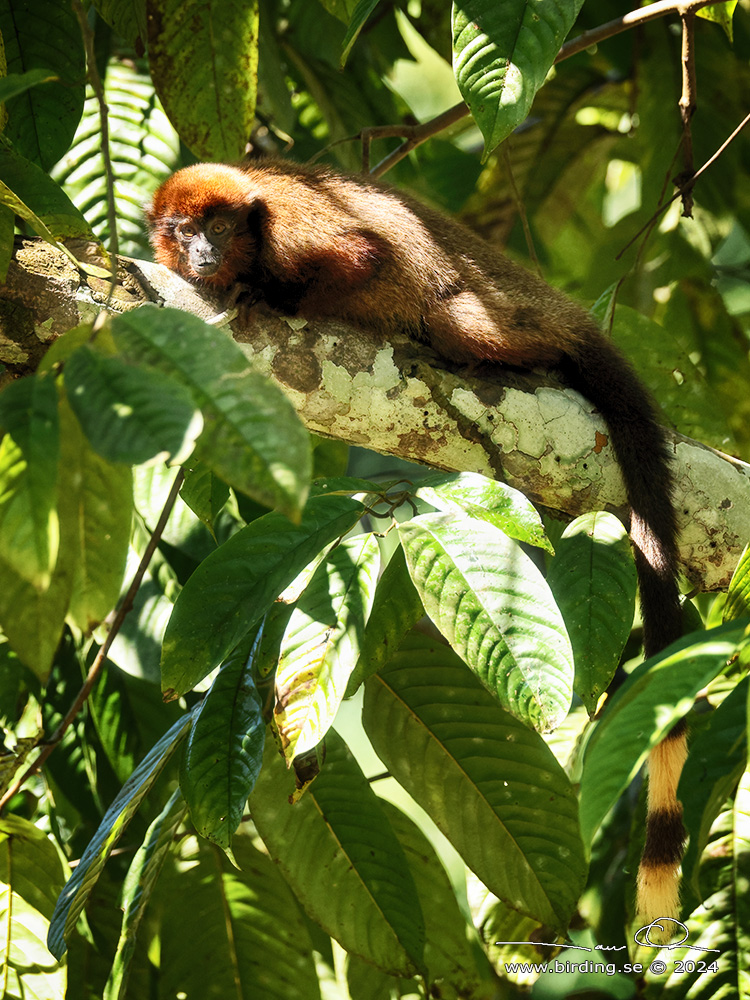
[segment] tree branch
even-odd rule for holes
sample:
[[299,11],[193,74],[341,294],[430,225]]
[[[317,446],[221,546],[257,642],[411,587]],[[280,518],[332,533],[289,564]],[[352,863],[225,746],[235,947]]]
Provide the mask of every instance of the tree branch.
[[[600,42],[632,28],[673,13],[678,13],[684,22],[687,17],[693,18],[696,11],[714,2],[724,3],[729,0],[659,0],[657,2],[630,12],[618,18],[585,32],[563,45],[555,59],[555,65]],[[362,130],[359,136],[366,148],[366,161],[369,165],[369,145],[376,138],[404,137],[405,141],[376,165],[370,172],[372,177],[380,177],[419,145],[469,115],[469,107],[462,101],[433,119],[417,125],[391,125]]]
[[[586,400],[545,373],[521,374],[496,367],[470,373],[437,358],[426,348],[403,335],[387,342],[337,323],[291,324],[257,307],[232,324],[234,336],[258,370],[276,381],[288,394],[305,424],[317,433],[448,471],[474,471],[507,481],[541,506],[570,518],[588,510],[605,509],[627,514],[624,489],[605,423]],[[725,588],[750,533],[750,467],[676,434],[672,434],[677,485],[675,500],[681,527],[680,556],[691,585],[705,591]],[[0,357],[15,374],[33,370],[52,337],[99,311],[94,298],[106,299],[107,281],[97,294],[95,278],[78,274],[57,249],[26,239],[11,265],[7,285],[0,289]],[[122,282],[114,301],[119,311],[155,298],[210,319],[218,310],[175,274],[154,264],[120,258]],[[79,256],[89,247],[76,245]]]

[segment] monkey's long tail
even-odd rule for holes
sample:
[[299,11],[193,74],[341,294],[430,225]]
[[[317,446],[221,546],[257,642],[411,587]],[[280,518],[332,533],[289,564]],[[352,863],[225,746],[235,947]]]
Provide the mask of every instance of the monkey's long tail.
[[[654,655],[682,634],[678,584],[677,531],[672,496],[673,478],[664,430],[658,422],[652,400],[628,362],[608,340],[599,336],[581,345],[562,367],[567,381],[597,407],[607,423],[632,510],[630,532],[638,575],[646,657]],[[644,923],[662,917],[679,918],[679,871],[686,835],[682,820],[682,808],[675,792],[687,753],[686,726],[682,719],[649,755],[649,780],[646,839],[638,876],[637,913]]]

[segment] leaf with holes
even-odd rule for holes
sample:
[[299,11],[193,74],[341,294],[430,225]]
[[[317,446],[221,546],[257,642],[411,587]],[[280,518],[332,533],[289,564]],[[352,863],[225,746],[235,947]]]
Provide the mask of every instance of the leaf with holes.
[[277,696],[274,719],[287,763],[317,746],[331,725],[345,694],[347,683],[358,656],[374,596],[380,561],[379,545],[373,534],[361,534],[347,540],[334,548],[325,563],[320,566],[297,603],[285,631],[275,680]]

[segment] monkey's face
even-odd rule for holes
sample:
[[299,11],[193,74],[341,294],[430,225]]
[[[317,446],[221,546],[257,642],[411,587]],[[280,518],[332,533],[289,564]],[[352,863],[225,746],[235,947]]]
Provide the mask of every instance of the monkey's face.
[[203,220],[184,218],[177,221],[174,230],[184,269],[195,280],[214,279],[221,268],[227,247],[235,237],[236,222],[227,216],[213,215]]

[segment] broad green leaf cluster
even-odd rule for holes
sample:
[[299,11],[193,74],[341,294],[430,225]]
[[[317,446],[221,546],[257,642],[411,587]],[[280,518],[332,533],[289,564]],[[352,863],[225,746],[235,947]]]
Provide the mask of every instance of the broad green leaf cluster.
[[[513,489],[478,474],[418,469],[309,435],[280,386],[258,373],[228,332],[179,310],[146,306],[113,315],[104,293],[83,324],[56,318],[33,331],[47,353],[35,372],[15,344],[28,319],[0,303],[0,726],[0,949],[4,997],[373,1000],[534,996],[748,996],[748,644],[750,557],[745,549],[726,595],[686,597],[684,639],[642,663],[636,581],[627,530],[612,512],[594,511],[562,526]],[[142,211],[159,182],[195,159],[239,161],[247,150],[362,169],[361,130],[373,128],[366,161],[375,168],[422,124],[431,137],[394,163],[387,179],[464,219],[588,304],[621,346],[677,430],[727,452],[750,456],[749,139],[743,132],[696,182],[693,219],[680,219],[679,203],[654,216],[682,163],[680,22],[674,11],[567,57],[564,43],[627,13],[616,0],[221,0],[3,1],[0,20],[0,278],[20,282],[11,265],[14,230],[57,244],[82,237],[139,257],[149,253]],[[684,862],[683,917],[696,955],[643,948],[633,937],[633,876],[643,844],[645,800],[638,774],[652,747],[687,714],[692,748],[679,789],[690,839]],[[705,162],[744,118],[750,99],[750,20],[741,4],[717,3],[700,10],[692,42],[698,89],[691,135],[695,168]],[[564,944],[631,959],[630,971],[600,978],[553,976],[539,969]],[[429,122],[463,100],[447,129]]]

